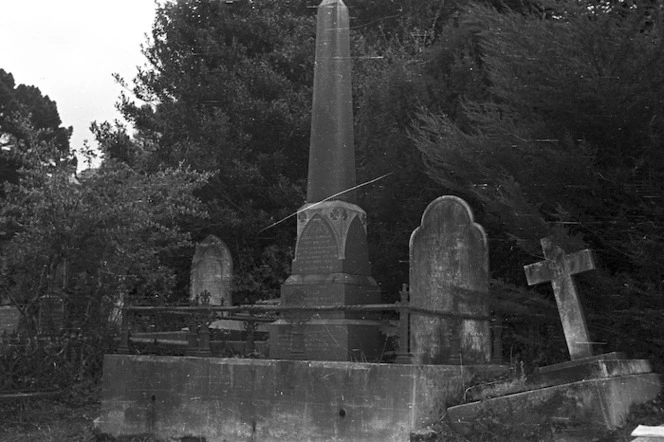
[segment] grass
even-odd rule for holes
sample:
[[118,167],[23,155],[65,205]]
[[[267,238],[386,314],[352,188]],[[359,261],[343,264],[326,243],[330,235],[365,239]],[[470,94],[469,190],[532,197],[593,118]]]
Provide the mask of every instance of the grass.
[[97,440],[93,432],[93,421],[99,414],[99,403],[98,394],[82,403],[61,397],[45,398],[32,398],[4,400],[0,400],[0,413],[3,417],[0,424],[0,441],[23,442],[88,442]]

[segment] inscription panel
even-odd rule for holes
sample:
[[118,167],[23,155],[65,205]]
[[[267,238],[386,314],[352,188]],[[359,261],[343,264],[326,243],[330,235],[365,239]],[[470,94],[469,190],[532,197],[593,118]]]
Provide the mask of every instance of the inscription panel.
[[309,327],[307,331],[306,350],[307,355],[320,354],[332,354],[338,352],[347,353],[347,342],[346,332],[343,328],[332,326],[323,327],[319,325],[315,327]]
[[304,228],[302,234],[297,243],[296,256],[293,266],[293,273],[333,273],[338,265],[338,248],[336,236],[330,225],[321,216],[317,214],[310,220]]

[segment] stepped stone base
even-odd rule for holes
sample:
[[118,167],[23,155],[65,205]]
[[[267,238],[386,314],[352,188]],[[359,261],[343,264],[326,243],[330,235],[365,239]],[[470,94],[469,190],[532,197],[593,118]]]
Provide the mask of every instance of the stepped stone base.
[[327,319],[313,320],[303,324],[294,323],[284,320],[279,320],[271,324],[270,355],[272,359],[318,360],[337,361],[370,362],[381,361],[384,345],[384,339],[379,332],[380,324],[376,321],[363,320]]
[[[630,406],[649,401],[658,395],[662,387],[662,377],[652,372],[648,360],[636,360],[620,359],[625,356],[618,352],[541,368],[524,382],[513,381],[508,384],[473,389],[469,394],[471,398],[483,400],[452,407],[447,410],[453,428],[463,434],[486,427],[489,419],[495,425],[510,428],[517,422],[522,426],[563,426],[570,429],[594,428],[599,431],[615,429],[623,424]],[[499,397],[491,397],[498,393]]]
[[[373,320],[375,313],[334,311],[318,312],[297,311],[282,313],[282,318],[268,326],[270,333],[270,359],[281,359],[374,362],[380,362],[386,339],[380,334],[380,322]],[[380,292],[373,278],[366,276],[341,273],[333,273],[328,275],[292,275],[282,286],[282,304],[286,306],[290,305],[303,306],[373,304],[380,302]]]

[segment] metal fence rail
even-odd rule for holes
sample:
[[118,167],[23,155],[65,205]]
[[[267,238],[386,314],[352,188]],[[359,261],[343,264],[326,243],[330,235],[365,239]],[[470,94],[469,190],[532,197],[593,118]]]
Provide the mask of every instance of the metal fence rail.
[[[401,300],[391,304],[320,305],[316,306],[298,305],[246,305],[232,306],[210,305],[205,302],[199,305],[185,306],[123,306],[123,326],[119,351],[128,353],[130,342],[143,343],[150,342],[150,338],[131,338],[130,323],[129,316],[134,315],[154,315],[165,314],[186,315],[190,317],[187,338],[187,354],[210,355],[210,332],[207,325],[218,319],[243,321],[248,332],[247,340],[250,348],[253,348],[256,326],[260,322],[272,322],[280,317],[296,322],[305,322],[315,318],[295,314],[296,319],[290,315],[280,316],[281,313],[330,313],[334,312],[355,313],[368,313],[397,312],[399,324],[397,362],[406,364],[410,361],[408,336],[410,315],[420,315],[458,321],[491,321],[491,316],[485,315],[455,313],[409,305],[408,292],[405,287],[401,292]],[[163,339],[160,343],[167,343],[168,339]],[[155,337],[154,342],[159,343]]]

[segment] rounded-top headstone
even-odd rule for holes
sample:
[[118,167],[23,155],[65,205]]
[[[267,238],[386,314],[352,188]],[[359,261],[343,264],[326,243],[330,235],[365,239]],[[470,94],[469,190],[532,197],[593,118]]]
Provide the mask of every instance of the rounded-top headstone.
[[[410,302],[412,306],[450,314],[453,317],[439,317],[415,314],[411,315],[411,352],[414,357],[414,363],[432,364],[486,362],[490,360],[491,342],[489,322],[488,289],[488,246],[485,232],[481,225],[475,223],[472,211],[465,201],[455,196],[442,196],[431,203],[424,212],[421,224],[410,236]],[[473,316],[487,319],[465,319],[461,316]]]
[[192,261],[190,286],[192,290],[190,294],[192,299],[206,291],[210,294],[209,304],[213,305],[224,305],[228,306],[232,305],[231,287],[233,272],[233,260],[228,246],[220,239],[214,235],[210,235],[196,246],[196,250]]

